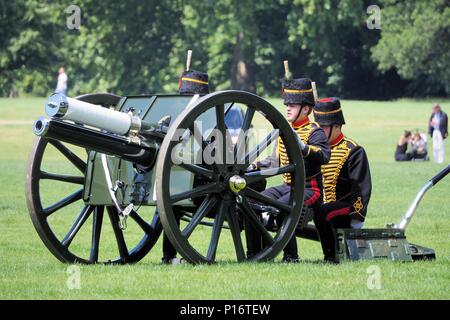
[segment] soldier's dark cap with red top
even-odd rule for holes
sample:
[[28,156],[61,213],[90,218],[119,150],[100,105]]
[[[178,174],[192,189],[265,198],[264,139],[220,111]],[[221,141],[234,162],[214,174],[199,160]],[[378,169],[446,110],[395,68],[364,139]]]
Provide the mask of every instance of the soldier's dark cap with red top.
[[345,119],[341,108],[340,99],[333,97],[329,98],[324,98],[318,101],[317,102],[314,107],[313,110],[315,121],[320,125],[341,125],[345,124]]
[[284,99],[284,105],[293,104],[298,104],[314,106],[314,96],[312,87],[312,83],[311,79],[305,78],[297,78],[299,79],[284,80],[282,86],[282,95]]
[[199,94],[201,95],[209,93],[208,76],[209,74],[194,70],[185,70],[180,77],[179,86],[179,90],[178,90],[180,94]]

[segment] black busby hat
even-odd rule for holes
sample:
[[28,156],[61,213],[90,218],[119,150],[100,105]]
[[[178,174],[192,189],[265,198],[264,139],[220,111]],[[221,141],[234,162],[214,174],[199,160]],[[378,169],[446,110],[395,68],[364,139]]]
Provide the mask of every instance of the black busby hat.
[[314,96],[313,92],[312,83],[310,79],[306,78],[298,78],[300,79],[284,80],[283,82],[282,89],[284,101],[284,105],[291,104],[304,104],[314,106]]
[[316,104],[313,109],[315,120],[320,125],[341,125],[345,124],[344,116],[341,108],[340,99],[332,97],[334,98],[326,98],[319,100]]
[[208,74],[199,71],[191,70],[184,70],[180,78],[179,87],[179,93],[182,94],[200,94],[200,95],[209,93],[208,78]]

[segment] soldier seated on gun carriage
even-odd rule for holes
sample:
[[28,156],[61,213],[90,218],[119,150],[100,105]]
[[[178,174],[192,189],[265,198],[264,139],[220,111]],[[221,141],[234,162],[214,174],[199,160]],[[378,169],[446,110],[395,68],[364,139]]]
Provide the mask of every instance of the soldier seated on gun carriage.
[[[318,124],[309,120],[309,116],[313,109],[315,102],[311,79],[302,78],[301,79],[285,80],[283,84],[283,90],[284,104],[286,105],[287,119],[290,123],[293,130],[297,133],[305,164],[305,182],[304,205],[314,208],[322,202],[322,180],[321,165],[325,164],[329,161],[330,151],[325,133]],[[291,187],[290,189],[291,179],[290,174],[283,174],[284,184],[264,190],[262,193],[266,196],[284,203],[288,203],[290,197]],[[249,258],[257,254],[263,247],[263,241],[251,227],[246,228],[247,246],[247,256]],[[299,262],[296,238],[294,234],[284,249],[283,262]],[[276,148],[276,155],[281,166],[289,164],[289,159],[287,156],[283,141],[279,138]],[[252,165],[256,169],[271,165],[273,161],[262,161]],[[275,217],[277,225],[281,225],[285,216],[282,212]]]
[[324,190],[324,203],[314,209],[314,222],[320,238],[325,261],[335,262],[336,240],[335,229],[340,228],[362,228],[371,194],[371,178],[368,160],[364,148],[343,134],[341,130],[345,122],[339,98],[325,98],[317,102],[314,108],[314,116],[316,121],[322,128],[327,136],[331,151],[330,161],[322,166],[322,170]]

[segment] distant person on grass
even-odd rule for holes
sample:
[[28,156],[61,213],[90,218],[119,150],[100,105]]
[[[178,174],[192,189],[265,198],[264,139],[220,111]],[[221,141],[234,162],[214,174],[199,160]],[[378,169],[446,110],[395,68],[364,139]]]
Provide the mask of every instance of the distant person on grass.
[[65,95],[67,95],[67,87],[68,77],[63,67],[62,66],[59,70],[59,73],[57,81],[57,85],[55,91],[55,93],[61,93]]
[[419,130],[416,130],[416,131],[413,135],[411,142],[413,155],[413,159],[411,160],[417,161],[421,160],[424,161],[428,161],[429,159],[428,155],[427,154],[427,148],[426,135],[422,133],[421,134]]
[[429,133],[433,140],[433,147],[434,161],[438,163],[444,163],[444,145],[443,140],[447,138],[448,134],[448,119],[447,114],[443,112],[439,104],[435,104],[432,108],[432,113],[429,122]]
[[408,152],[408,145],[409,147],[412,140],[412,135],[411,131],[406,130],[402,136],[399,139],[396,149],[395,156],[395,160],[398,161],[411,161],[411,160],[413,156],[412,152]]

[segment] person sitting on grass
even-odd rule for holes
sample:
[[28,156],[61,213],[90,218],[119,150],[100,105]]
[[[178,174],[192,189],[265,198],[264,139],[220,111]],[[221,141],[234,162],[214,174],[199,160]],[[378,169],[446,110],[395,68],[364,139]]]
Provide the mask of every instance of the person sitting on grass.
[[400,137],[396,148],[395,155],[395,160],[398,161],[411,161],[411,160],[413,156],[412,152],[408,152],[408,147],[410,144],[412,139],[412,135],[411,131],[405,130],[404,134]]
[[427,154],[427,149],[426,138],[425,134],[419,132],[417,129],[413,136],[411,142],[413,154],[412,160],[417,161],[415,160],[424,161],[430,160]]

